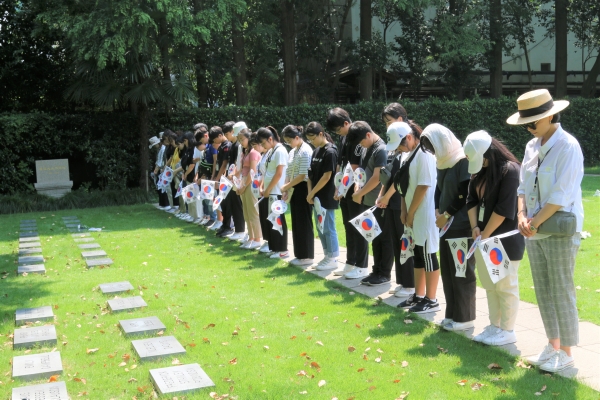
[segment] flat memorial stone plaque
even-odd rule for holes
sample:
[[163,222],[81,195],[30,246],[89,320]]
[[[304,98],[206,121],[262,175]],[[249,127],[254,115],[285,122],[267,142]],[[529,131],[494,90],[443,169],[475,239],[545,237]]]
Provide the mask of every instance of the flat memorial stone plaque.
[[81,244],[77,246],[81,249],[94,249],[102,247],[97,243],[89,243],[87,244]]
[[141,361],[149,361],[170,356],[184,354],[187,352],[174,336],[167,336],[163,337],[137,340],[133,340],[132,344]]
[[134,290],[133,286],[127,281],[118,282],[101,284],[98,286],[103,294],[115,294],[125,292],[129,290]]
[[139,308],[146,307],[147,303],[139,296],[135,296],[133,297],[121,298],[108,300],[107,302],[112,312],[124,311],[131,310]]
[[38,236],[35,236],[31,237],[23,237],[19,238],[19,242],[21,243],[32,242],[38,242],[40,241],[40,237]]
[[85,258],[95,258],[106,257],[107,255],[107,253],[103,250],[96,250],[92,251],[87,251],[81,252],[81,256]]
[[40,307],[32,308],[17,309],[15,315],[15,319],[16,325],[22,325],[28,322],[45,321],[54,319],[54,315],[51,306],[44,306]]
[[44,264],[36,264],[32,265],[22,265],[18,267],[17,273],[20,275],[24,273],[28,273],[28,274],[32,273],[45,274],[46,270]]
[[41,263],[45,262],[43,256],[22,256],[24,257],[19,257],[18,260],[19,264],[27,264]]
[[20,239],[21,238],[36,237],[38,236],[38,232],[34,231],[30,231],[32,232],[23,232],[19,234]]
[[68,395],[65,382],[53,382],[44,384],[15,388],[12,389],[12,400],[69,400],[70,398]]
[[119,323],[125,335],[125,336],[138,335],[152,335],[162,330],[164,331],[166,328],[164,324],[157,317],[153,316],[151,317],[139,318],[135,319],[125,320],[120,320]]
[[56,330],[54,325],[46,325],[48,326],[29,327],[27,328],[15,329],[13,341],[13,349],[30,348],[38,345],[42,346],[55,345],[57,342]]
[[78,233],[70,235],[74,238],[80,238],[89,237],[92,235],[89,233]]
[[80,228],[80,224],[78,223],[70,223],[65,225],[67,226],[65,227],[70,228],[75,228],[79,229]]
[[158,393],[162,395],[166,394],[189,393],[203,388],[215,386],[213,382],[197,363],[190,364],[150,370],[150,377]]
[[19,249],[30,248],[41,247],[41,243],[39,242],[22,242],[20,243],[19,244]]
[[20,224],[20,229],[35,229],[37,228],[37,224],[33,223],[28,223],[30,224]]
[[68,395],[65,382],[53,382],[44,384],[15,388],[12,389],[12,400],[69,400],[70,398]]
[[26,355],[13,357],[13,366],[12,377],[25,380],[34,380],[44,378],[48,378],[54,375],[61,374],[63,371],[60,353],[61,352],[57,351],[55,352]]
[[95,258],[91,259],[87,259],[86,262],[88,268],[92,267],[105,265],[109,265],[113,264],[113,260],[109,258]]
[[30,247],[32,248],[19,249],[19,256],[35,254],[40,254],[42,253],[42,249],[40,248]]
[[36,223],[36,219],[29,219],[27,220],[20,220],[20,223]]
[[86,237],[82,238],[75,239],[73,240],[77,243],[88,242],[92,242],[96,239],[89,237]]
[[63,216],[62,219],[65,220],[74,219],[78,219],[78,217],[76,216]]

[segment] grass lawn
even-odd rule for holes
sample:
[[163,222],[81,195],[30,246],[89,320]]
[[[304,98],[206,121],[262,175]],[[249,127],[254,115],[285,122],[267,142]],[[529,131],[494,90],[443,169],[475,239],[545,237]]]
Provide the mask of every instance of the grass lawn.
[[[0,332],[4,338],[0,351],[0,398],[7,398],[11,388],[27,384],[10,379],[11,357],[25,354],[25,350],[12,351],[10,335],[14,329],[15,308],[53,305],[64,372],[58,379],[66,381],[70,396],[94,399],[153,399],[148,369],[171,366],[173,358],[150,362],[139,362],[128,338],[122,336],[117,324],[120,319],[156,316],[167,326],[165,335],[173,335],[187,348],[187,354],[176,358],[182,363],[199,363],[216,384],[216,388],[189,395],[185,399],[207,399],[210,391],[248,399],[396,399],[405,391],[414,399],[516,399],[537,398],[536,391],[552,398],[579,399],[598,399],[598,393],[576,381],[517,366],[517,359],[499,350],[479,345],[459,335],[443,331],[411,315],[383,304],[375,306],[373,300],[279,262],[242,250],[194,226],[172,218],[148,205],[139,205],[60,212],[0,216],[0,265],[9,275],[0,281]],[[15,276],[19,220],[37,218],[48,272],[46,276]],[[92,235],[115,262],[110,268],[87,270],[80,257],[80,251],[61,221],[63,215],[78,215],[83,224],[108,229]],[[136,312],[113,314],[106,312],[106,297],[94,288],[99,284],[127,280],[137,288],[129,295],[142,295],[149,307]],[[503,369],[487,369],[495,362]],[[52,350],[35,348],[30,353]],[[86,349],[99,349],[88,355]]]
[[600,175],[600,166],[594,166],[592,167],[585,167],[584,169],[584,173],[587,174]]

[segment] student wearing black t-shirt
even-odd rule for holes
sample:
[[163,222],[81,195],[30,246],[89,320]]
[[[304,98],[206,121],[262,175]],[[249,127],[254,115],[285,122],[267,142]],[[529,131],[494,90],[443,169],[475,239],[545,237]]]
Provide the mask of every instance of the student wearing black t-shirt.
[[[232,145],[225,137],[220,126],[215,126],[210,129],[209,135],[209,139],[216,148],[218,146],[215,166],[213,170],[213,175],[211,180],[217,182],[215,190],[218,190],[218,184],[221,176],[226,173],[228,165],[228,154]],[[207,229],[222,233],[224,230],[222,211],[221,204],[216,211],[217,211],[217,220]]]
[[[368,264],[368,243],[365,239],[352,225],[349,221],[357,216],[364,211],[363,205],[357,203],[352,200],[352,196],[354,192],[354,185],[351,185],[345,196],[340,198],[336,196],[336,200],[340,200],[340,205],[345,231],[347,251],[345,267],[339,270],[334,271],[334,275],[342,276],[356,268],[367,268]],[[349,162],[353,170],[358,168],[362,154],[362,149],[358,143],[350,143],[347,139],[348,130],[352,122],[347,112],[339,107],[329,110],[327,121],[327,129],[342,137],[337,159],[338,165],[336,172],[342,171]]]
[[[232,189],[222,203],[223,217],[223,226],[229,228],[233,222],[234,229],[223,229],[222,233],[217,233],[217,236],[229,238],[231,240],[244,241],[245,231],[245,222],[243,214],[243,208],[240,196]],[[222,129],[228,141],[232,144],[227,157],[227,177],[232,182],[233,176],[242,168],[240,163],[243,153],[243,149],[237,138],[239,131],[234,130],[235,122],[231,121],[224,124]],[[229,174],[229,168],[235,167],[233,174]]]
[[[484,239],[517,229],[518,225],[518,198],[517,194],[521,166],[513,154],[500,142],[484,131],[478,131],[467,136],[463,148],[469,161],[468,172],[473,174],[470,181],[467,202],[468,214],[474,240],[479,236]],[[475,252],[476,266],[481,283],[487,294],[490,324],[481,332],[472,339],[489,345],[498,346],[516,342],[515,326],[519,304],[518,268],[525,249],[525,239],[520,233],[500,239],[510,261],[509,274],[494,284],[490,278],[485,263],[479,251]]]
[[[322,208],[326,210],[323,226],[323,232],[317,229],[318,234],[323,248],[324,258],[316,264],[315,270],[329,270],[337,268],[337,258],[339,254],[339,247],[335,221],[335,211],[338,207],[338,201],[334,198],[335,192],[335,176],[337,164],[337,149],[330,136],[326,133],[318,122],[310,122],[305,130],[307,139],[315,148],[312,157],[308,177],[308,195],[306,199],[309,204],[314,204],[314,199],[318,198]],[[315,224],[319,224],[317,213],[314,209]]]

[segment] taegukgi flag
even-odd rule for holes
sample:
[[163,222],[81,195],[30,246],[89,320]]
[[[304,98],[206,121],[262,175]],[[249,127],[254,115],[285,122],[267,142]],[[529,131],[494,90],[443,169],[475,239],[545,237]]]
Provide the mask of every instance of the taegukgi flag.
[[274,212],[273,212],[268,216],[268,220],[272,223],[272,229],[278,231],[282,236],[283,234],[283,230],[282,223],[283,223],[282,219],[282,215]]
[[197,198],[199,194],[199,190],[198,185],[197,185],[193,183],[184,188],[182,191],[182,197],[183,197],[186,204],[188,204],[195,201]]
[[233,186],[233,184],[230,180],[223,176],[222,175],[220,180],[219,187],[219,195],[224,199],[225,199],[231,190]]
[[372,207],[350,221],[353,225],[358,231],[368,242],[372,242],[381,232],[381,230],[374,215],[373,215],[372,211],[376,207]]
[[493,237],[488,240],[482,241],[478,246],[492,282],[495,283],[502,279],[509,274],[510,261],[502,244],[501,240],[497,237]]
[[401,239],[401,246],[400,261],[402,265],[409,259],[414,256],[414,251],[415,243],[412,237],[412,229],[405,226],[403,235]]
[[348,161],[347,165],[344,170],[344,173],[338,188],[338,196],[344,197],[351,186],[354,182],[354,176],[352,168],[349,162]]
[[262,177],[259,173],[255,173],[253,169],[250,172],[250,177],[251,181],[250,188],[253,195],[256,199],[260,198],[260,186],[262,182]]
[[183,181],[180,181],[180,183],[177,190],[175,197],[176,198],[182,195],[183,187]]
[[200,197],[201,199],[206,200],[212,200],[214,199],[215,191],[214,186],[215,182],[213,181],[205,180],[201,180]]
[[452,253],[455,264],[456,272],[455,277],[466,277],[467,256],[468,248],[468,237],[463,237],[465,238],[446,239]]
[[327,210],[322,207],[319,198],[315,197],[313,200],[314,204],[314,208],[316,216],[317,228],[319,232],[323,233],[325,217],[326,217]]
[[166,167],[163,172],[163,176],[169,183],[172,181],[174,176],[174,172],[170,167]]

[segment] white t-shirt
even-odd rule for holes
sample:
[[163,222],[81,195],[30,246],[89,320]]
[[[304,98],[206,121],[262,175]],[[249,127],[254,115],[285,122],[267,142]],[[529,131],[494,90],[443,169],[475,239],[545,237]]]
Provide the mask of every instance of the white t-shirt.
[[281,187],[285,184],[286,173],[288,162],[288,154],[285,148],[282,144],[277,144],[273,150],[266,158],[266,171],[264,175],[264,181],[263,185],[265,189],[269,186],[276,172],[278,166],[283,165],[283,171],[278,183],[274,187],[270,194],[273,195],[282,195]]
[[[204,151],[199,150],[196,148],[194,148],[193,159],[197,159],[202,160]],[[199,172],[198,171],[198,167],[200,163],[200,161],[199,161],[195,163],[195,173]]]
[[[429,187],[423,200],[416,210],[412,229],[415,243],[420,246],[427,244],[425,251],[430,254],[439,251],[439,231],[435,223],[435,203],[434,199],[437,176],[435,156],[429,153],[424,152],[419,148],[409,167],[409,183],[405,199],[406,203],[407,211],[409,211],[417,186],[425,185]],[[405,162],[412,154],[412,152],[402,154],[401,162]]]

